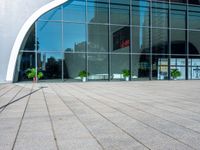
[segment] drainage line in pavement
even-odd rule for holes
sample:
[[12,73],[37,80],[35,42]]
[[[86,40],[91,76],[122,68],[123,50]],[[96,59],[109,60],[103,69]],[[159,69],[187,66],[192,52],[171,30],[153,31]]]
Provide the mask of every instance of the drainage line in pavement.
[[[7,90],[2,94],[0,96],[1,98],[3,96],[10,91],[16,87],[17,86],[14,86],[12,87]],[[7,87],[6,86],[6,88],[7,88]]]
[[25,95],[19,98],[4,105],[0,107],[0,109],[4,109],[8,106],[24,98],[33,94],[34,93],[35,93],[40,90],[44,88],[45,87],[40,87],[40,88]]
[[[15,145],[17,141],[18,136],[21,128],[23,119],[24,119],[25,113],[27,109],[30,99],[33,88],[33,84],[31,90],[31,92],[29,94],[28,99],[25,106],[21,119],[19,125],[15,138],[13,143],[12,148],[11,150],[14,150]],[[39,89],[35,91],[32,92],[35,92],[39,90]]]
[[[12,103],[12,100],[16,98],[19,93],[23,90],[23,86],[14,96],[14,97],[11,98],[11,99],[6,105],[10,103],[11,101]],[[2,107],[1,109],[0,107],[0,115],[6,108],[7,107]]]
[[[119,109],[109,105],[102,101],[97,98],[95,98],[89,95],[86,95],[92,99],[94,99],[98,102],[117,111],[118,111],[123,114],[129,117],[130,118],[131,118],[138,121],[143,124],[163,134],[179,142],[180,143],[181,143],[195,150],[197,150],[197,149],[186,143],[181,141],[178,139],[158,129],[148,124],[147,124],[144,122],[132,116],[127,113],[124,112]],[[133,107],[133,108],[143,112],[147,113],[149,112],[146,112],[137,108],[136,108],[132,106],[130,106],[126,104],[119,101],[117,101],[117,102],[130,108],[132,108]],[[165,120],[169,122],[171,122],[175,124],[177,123],[170,121],[160,117],[153,114],[150,115],[153,115],[157,117]],[[199,135],[199,132],[195,131],[184,126],[181,127],[183,127],[187,129],[194,131],[192,132],[197,132]],[[95,93],[96,95],[101,96],[99,93]],[[107,98],[109,97],[103,96],[101,97]],[[182,125],[177,124],[177,125],[181,126]],[[79,88],[83,91],[80,87]],[[73,86],[72,88],[74,88]]]
[[48,104],[47,105],[47,101],[43,88],[42,91],[44,99],[48,113],[49,118],[50,120],[52,131],[54,138],[55,143],[57,150],[59,150],[59,148],[57,140],[55,131],[52,117],[51,116]]
[[[51,88],[55,93],[57,96],[61,101],[72,113],[76,118],[83,126],[89,133],[91,136],[91,137],[95,138],[94,139],[101,148],[103,150],[105,150],[104,146],[103,146],[100,142],[93,134],[85,124],[86,123],[83,123],[79,116],[78,116],[68,104],[66,104],[64,100],[60,95],[55,89],[51,87]],[[58,84],[57,86],[59,87]]]
[[[147,149],[150,150],[152,149],[150,148],[143,143],[138,139],[136,138],[125,130],[112,121],[104,115],[100,113],[100,112],[95,110],[94,108],[87,104],[75,95],[68,92],[71,96],[75,97],[76,99],[77,100],[84,105],[93,111],[98,114],[109,122],[113,125],[119,129],[127,135],[133,139],[137,142],[139,143]],[[76,89],[74,87],[70,86],[71,87],[74,89]]]

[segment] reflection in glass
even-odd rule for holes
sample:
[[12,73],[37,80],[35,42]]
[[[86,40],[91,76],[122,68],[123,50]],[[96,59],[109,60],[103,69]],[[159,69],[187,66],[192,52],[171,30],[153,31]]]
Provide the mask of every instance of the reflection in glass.
[[124,78],[122,74],[122,71],[125,69],[129,70],[129,55],[125,54],[111,54],[111,79],[116,80],[123,80]]
[[153,55],[152,58],[152,78],[156,80],[167,80],[168,78],[168,56],[162,55]]
[[[172,56],[171,60],[170,58],[170,63],[171,67],[170,65],[170,70],[175,69],[176,69],[181,72],[181,76],[176,79],[186,79],[186,73],[185,75],[186,67],[186,59],[185,59],[183,55],[183,57],[177,56]],[[172,77],[171,78],[172,80]]]
[[108,26],[106,25],[99,25],[89,24],[88,27],[88,51],[91,52],[108,52]]
[[150,37],[149,32],[149,28],[137,27],[133,27],[132,31],[133,33],[132,32],[133,36],[133,42],[132,40],[133,48],[133,53],[149,53],[150,51],[150,40],[149,42]]
[[163,2],[169,2],[171,0],[153,0],[151,1]]
[[196,5],[200,5],[200,1],[198,0],[188,0],[188,3],[191,4]]
[[[171,2],[182,3],[187,3],[187,0],[170,0]],[[189,0],[189,1],[190,1],[191,0]]]
[[62,24],[59,22],[54,22],[38,21],[37,24],[37,31],[38,49],[40,51],[61,51],[62,49]]
[[129,5],[123,5],[115,4],[111,4],[110,8],[111,14],[110,13],[111,19],[111,24],[117,24],[128,25],[129,23]]
[[54,9],[49,11],[40,17],[39,20],[52,20],[50,21],[55,20],[62,20],[62,10],[60,6],[55,8]]
[[139,55],[132,55],[132,78],[135,80],[148,80],[150,76],[150,56],[148,55],[143,54]]
[[33,51],[37,48],[35,46],[36,44],[35,39],[36,41],[35,32],[35,24],[34,24],[27,33],[22,43],[20,50]]
[[171,53],[174,54],[186,54],[186,36],[185,38],[186,31],[184,30],[171,30]]
[[110,0],[110,3],[125,4],[129,5],[130,4],[130,0]]
[[85,53],[65,53],[64,56],[64,79],[79,79],[79,77],[78,76],[80,71],[85,70],[86,70],[86,68],[85,63],[86,65],[85,58]]
[[189,16],[189,28],[192,29],[200,29],[200,20],[199,22],[200,18],[200,8],[198,7],[194,7],[190,6],[189,9],[190,7]]
[[88,57],[88,70],[89,74],[88,79],[91,80],[108,80],[109,77],[108,72],[108,56],[106,53],[105,55],[101,54],[89,54]]
[[[199,79],[200,67],[198,55],[200,54],[200,23],[200,11],[199,2],[192,0],[188,1],[190,5],[184,4],[187,0],[171,0],[172,4],[167,0],[84,0],[70,0],[62,5],[51,10],[40,17],[27,33],[20,48],[16,70],[15,81],[20,81],[27,80],[25,73],[27,69],[35,67],[36,56],[31,52],[38,51],[37,68],[44,73],[44,79],[60,79],[63,77],[68,80],[80,79],[78,75],[80,71],[85,70],[90,71],[89,80],[123,79],[122,70],[131,68],[132,72],[132,79],[148,79],[151,77],[158,80],[169,79],[169,69],[178,68],[181,72],[182,76],[178,79],[186,79],[186,69],[189,79]],[[189,66],[186,66],[186,55],[190,56],[189,62]],[[189,19],[188,24],[188,31],[186,30],[187,24],[187,19]],[[172,66],[167,65],[169,60]],[[150,17],[152,19],[150,25]],[[187,39],[189,40],[187,46]],[[26,51],[31,53],[24,53]],[[167,57],[171,56],[171,59]]]
[[43,72],[44,76],[43,79],[61,79],[62,77],[62,53],[52,53],[40,52],[42,53],[38,53],[37,59],[38,67],[38,71],[39,71]]
[[63,17],[64,21],[80,22],[85,22],[85,3],[84,1],[72,0],[74,1],[70,1],[64,4],[63,7]]
[[18,54],[17,65],[16,63],[15,74],[14,81],[20,81],[31,80],[33,79],[28,79],[26,74],[29,68],[30,69],[35,68],[35,53],[33,52],[21,52]]
[[190,56],[188,62],[188,78],[191,79],[200,79],[200,58],[198,57]]
[[130,28],[126,26],[111,26],[111,49],[113,53],[129,53],[130,43]]
[[66,23],[64,23],[63,30],[63,43],[64,51],[67,52],[76,52],[74,51],[79,52],[85,52],[86,42],[86,33],[85,24]]
[[200,52],[200,32],[196,31],[189,31],[189,54],[193,55],[197,55],[198,54],[199,56]]
[[[149,7],[148,5],[150,4],[146,3],[145,4],[144,1],[142,1],[138,4],[140,5],[133,5],[132,10],[132,16],[133,14],[132,19],[132,24],[135,25],[145,26],[149,26]],[[143,7],[143,2],[144,4],[144,5]]]
[[[185,28],[186,26],[186,10],[173,9],[172,11],[171,9],[171,27],[174,28]],[[176,8],[178,8],[177,6]]]
[[104,2],[108,3],[110,1],[108,0],[88,0],[88,2]]
[[162,3],[153,3],[152,6],[153,4],[152,13],[152,25],[155,27],[167,27],[168,25],[168,4]]
[[106,3],[100,3],[88,2],[88,6],[87,11],[88,9],[88,15],[87,13],[88,17],[87,18],[89,23],[108,23],[108,3],[104,4]]
[[166,29],[152,29],[152,53],[161,53],[166,54],[170,53],[168,52],[169,48],[168,39],[168,30]]

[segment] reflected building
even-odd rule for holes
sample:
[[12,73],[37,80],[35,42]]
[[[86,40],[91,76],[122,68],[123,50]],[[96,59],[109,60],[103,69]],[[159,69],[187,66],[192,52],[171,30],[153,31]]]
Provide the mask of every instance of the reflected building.
[[[85,70],[89,73],[88,80],[123,80],[122,70],[127,69],[132,73],[130,79],[135,80],[171,80],[171,69],[177,69],[181,72],[181,76],[177,79],[200,79],[200,21],[200,9],[199,2],[195,1],[177,0],[154,0],[150,1],[130,0],[71,0],[42,15],[33,25],[28,32],[24,40],[19,53],[15,76],[15,81],[26,80],[26,77],[21,78],[21,74],[31,67],[38,67],[45,75],[43,79],[48,80],[48,79],[73,80],[79,79],[78,75],[80,71]],[[29,54],[33,55],[31,59]],[[31,61],[27,61],[30,57]]]

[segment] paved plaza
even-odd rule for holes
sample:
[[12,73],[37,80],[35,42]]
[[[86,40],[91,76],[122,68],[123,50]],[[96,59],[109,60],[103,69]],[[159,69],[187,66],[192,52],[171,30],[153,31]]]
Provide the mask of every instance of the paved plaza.
[[131,82],[112,82],[62,83],[40,83],[36,84],[28,83],[6,84],[0,84],[0,150],[94,150],[173,150],[200,150],[200,81],[133,81]]

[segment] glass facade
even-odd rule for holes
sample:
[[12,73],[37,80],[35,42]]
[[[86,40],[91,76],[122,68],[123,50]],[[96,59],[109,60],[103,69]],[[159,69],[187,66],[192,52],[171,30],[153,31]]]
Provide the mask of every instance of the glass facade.
[[17,61],[17,65],[15,71],[15,81],[22,81],[27,80],[26,73],[28,69],[36,67],[38,71],[42,71],[44,75],[43,80],[79,80],[79,72],[84,70],[88,72],[88,80],[123,80],[122,70],[130,70],[130,79],[135,80],[167,80],[171,79],[171,70],[177,69],[181,72],[181,76],[177,79],[200,79],[200,2],[197,0],[71,0],[51,10],[40,17],[32,26],[28,32],[20,48]]

